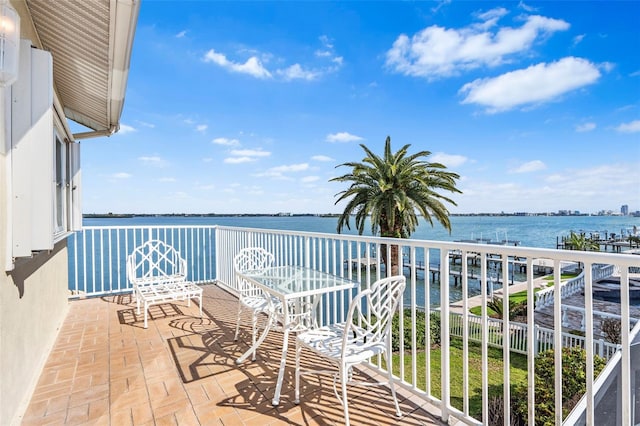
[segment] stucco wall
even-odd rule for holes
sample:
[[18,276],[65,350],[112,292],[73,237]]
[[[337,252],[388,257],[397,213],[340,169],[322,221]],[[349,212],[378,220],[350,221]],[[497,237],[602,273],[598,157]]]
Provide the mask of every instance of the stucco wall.
[[68,309],[67,276],[67,258],[66,241],[57,244],[55,249],[51,254],[43,253],[28,261],[18,262],[16,269],[9,274],[3,273],[0,279],[0,374],[2,378],[0,384],[0,425],[17,424],[28,403],[45,361],[54,343]]
[[30,259],[18,259],[12,272],[5,272],[5,264],[7,260],[9,196],[7,192],[7,170],[8,158],[3,131],[0,131],[0,426],[18,424],[30,398],[43,366],[57,335],[68,308],[68,272],[66,240],[59,242],[51,253],[42,253]]

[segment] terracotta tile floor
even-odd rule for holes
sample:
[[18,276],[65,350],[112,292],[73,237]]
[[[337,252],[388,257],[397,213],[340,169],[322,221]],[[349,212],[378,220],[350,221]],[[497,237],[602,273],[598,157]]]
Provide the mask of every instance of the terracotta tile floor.
[[[342,408],[333,393],[330,377],[309,376],[302,379],[302,400],[299,406],[293,403],[293,349],[289,353],[280,407],[273,407],[271,403],[279,362],[282,334],[272,331],[259,350],[257,361],[236,365],[234,361],[248,346],[250,335],[247,328],[242,329],[239,342],[233,340],[238,299],[214,285],[206,285],[204,293],[204,318],[199,318],[196,301],[188,308],[186,302],[158,305],[150,309],[149,329],[142,328],[142,316],[136,314],[130,295],[111,296],[70,302],[69,312],[41,376],[23,420],[23,425],[208,425],[323,425],[342,424]],[[437,417],[425,411],[420,400],[399,395],[403,417],[397,420],[388,390],[380,387],[364,388],[350,387],[350,413],[353,425],[410,425],[441,424]]]

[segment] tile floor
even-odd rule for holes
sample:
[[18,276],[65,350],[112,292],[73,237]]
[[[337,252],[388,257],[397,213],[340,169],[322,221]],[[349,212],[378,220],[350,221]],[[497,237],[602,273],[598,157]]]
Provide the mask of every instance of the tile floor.
[[[279,362],[282,334],[272,331],[259,351],[257,361],[236,365],[235,360],[248,346],[245,342],[251,339],[245,327],[238,342],[233,341],[237,298],[212,284],[204,286],[204,318],[199,318],[196,301],[189,308],[185,301],[151,307],[148,329],[143,329],[142,315],[136,315],[135,306],[129,294],[71,301],[68,315],[42,373],[23,420],[22,425],[287,425],[342,425],[342,408],[333,393],[330,377],[303,377],[302,400],[298,406],[293,403],[293,349],[289,353],[280,406],[274,408],[271,403]],[[349,387],[351,425],[414,425],[441,424],[437,416],[425,411],[433,408],[419,399],[399,395],[403,417],[396,418],[388,389],[378,387],[365,388]]]

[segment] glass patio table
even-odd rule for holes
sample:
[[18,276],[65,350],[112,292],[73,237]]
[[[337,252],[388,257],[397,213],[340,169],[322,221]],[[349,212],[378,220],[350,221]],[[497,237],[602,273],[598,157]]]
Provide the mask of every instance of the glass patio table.
[[[289,332],[296,332],[304,330],[314,321],[313,312],[319,296],[330,293],[359,288],[359,282],[309,268],[297,266],[276,266],[257,271],[248,271],[238,274],[268,294],[272,306],[269,310],[269,317],[264,330],[254,345],[237,359],[235,363],[239,364],[246,360],[249,355],[262,344],[271,328],[280,321],[283,334],[282,353],[276,387],[272,403],[275,406],[279,405],[279,401],[286,362],[289,336]],[[280,302],[276,308],[273,299]]]

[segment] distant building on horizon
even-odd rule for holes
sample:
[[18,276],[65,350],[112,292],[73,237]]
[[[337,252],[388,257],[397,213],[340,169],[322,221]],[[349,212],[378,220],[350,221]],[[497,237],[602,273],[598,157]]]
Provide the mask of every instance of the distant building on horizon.
[[629,206],[625,204],[626,205],[622,205],[620,211],[623,216],[625,216],[629,215]]

